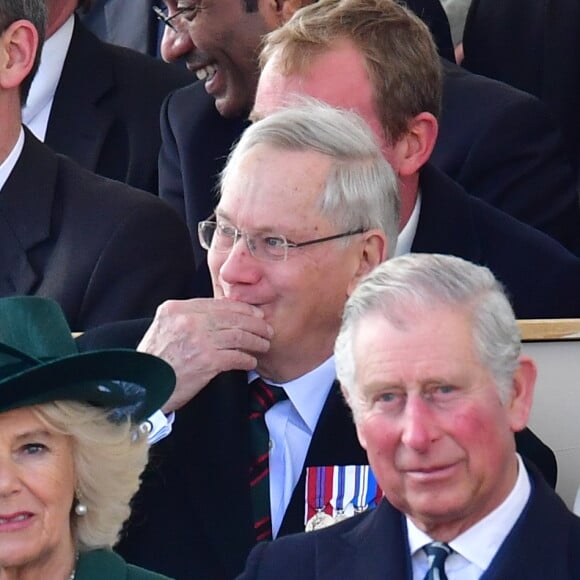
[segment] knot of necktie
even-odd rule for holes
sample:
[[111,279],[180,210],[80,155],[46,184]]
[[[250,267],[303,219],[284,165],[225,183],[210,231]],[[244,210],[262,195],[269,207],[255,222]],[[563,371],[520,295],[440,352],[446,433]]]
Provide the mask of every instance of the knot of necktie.
[[445,562],[447,558],[453,551],[451,547],[447,544],[442,542],[434,541],[423,547],[423,549],[427,555],[429,560],[429,569],[424,580],[447,580],[447,576],[445,572]]

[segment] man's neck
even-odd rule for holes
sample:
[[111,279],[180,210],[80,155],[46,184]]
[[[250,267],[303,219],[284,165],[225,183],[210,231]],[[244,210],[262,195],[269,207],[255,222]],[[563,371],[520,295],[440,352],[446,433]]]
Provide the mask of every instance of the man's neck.
[[17,91],[12,98],[0,100],[0,125],[1,129],[0,134],[0,163],[3,163],[13,149],[18,139],[21,128],[20,105],[20,98]]
[[416,173],[411,176],[399,177],[400,216],[400,229],[404,228],[411,216],[416,204],[419,188],[419,174]]
[[52,0],[47,3],[48,9],[48,23],[46,33],[46,38],[50,38],[66,21],[74,11],[77,5],[78,0]]

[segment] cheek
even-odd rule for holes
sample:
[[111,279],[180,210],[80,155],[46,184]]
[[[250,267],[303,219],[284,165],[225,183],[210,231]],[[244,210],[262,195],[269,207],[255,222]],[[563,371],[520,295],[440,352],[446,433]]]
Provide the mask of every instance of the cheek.
[[392,428],[392,425],[382,416],[371,411],[366,413],[364,420],[362,420],[358,428],[359,438],[365,442],[363,446],[370,456],[378,459],[386,459],[389,464],[394,457],[397,444],[397,437]]
[[[488,456],[495,447],[493,441],[502,437],[502,421],[500,420],[502,413],[502,408],[485,410],[475,408],[471,408],[455,412],[451,415],[450,426],[447,431],[458,445],[471,455]],[[477,449],[477,453],[469,453],[473,449]]]

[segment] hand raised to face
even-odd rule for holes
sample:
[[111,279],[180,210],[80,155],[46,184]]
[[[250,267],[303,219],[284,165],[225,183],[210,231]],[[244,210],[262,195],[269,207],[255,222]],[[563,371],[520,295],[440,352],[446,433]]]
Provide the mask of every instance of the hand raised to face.
[[152,323],[138,347],[140,351],[159,356],[174,367],[177,377],[176,389],[162,410],[167,413],[177,410],[198,394],[217,374],[230,370],[253,370],[257,364],[257,355],[268,351],[273,330],[263,318],[263,311],[249,304],[225,299],[196,299],[184,301],[168,301],[160,306]]

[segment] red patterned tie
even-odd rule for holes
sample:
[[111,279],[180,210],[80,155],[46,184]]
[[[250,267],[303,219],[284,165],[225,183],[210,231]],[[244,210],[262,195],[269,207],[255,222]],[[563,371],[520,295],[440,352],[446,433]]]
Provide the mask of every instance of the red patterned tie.
[[283,388],[268,385],[259,378],[250,383],[249,419],[250,435],[250,443],[252,454],[252,460],[249,471],[249,475],[252,497],[254,517],[254,525],[257,541],[272,539],[270,507],[269,474],[269,449],[270,439],[265,420],[265,414],[274,404],[288,398]]

